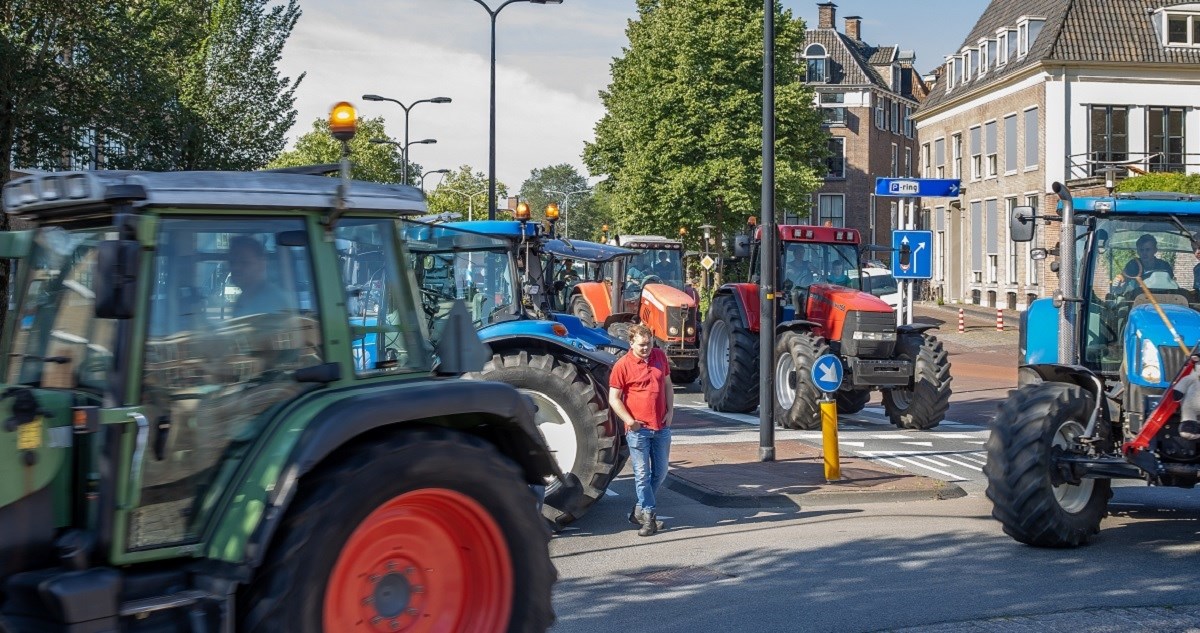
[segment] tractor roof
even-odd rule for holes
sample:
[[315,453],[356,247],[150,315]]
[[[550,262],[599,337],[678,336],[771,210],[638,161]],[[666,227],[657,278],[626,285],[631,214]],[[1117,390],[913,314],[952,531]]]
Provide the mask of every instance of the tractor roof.
[[[846,244],[857,245],[861,243],[859,232],[855,229],[806,225],[777,225],[780,240],[786,242],[842,243]],[[755,229],[754,235],[756,240],[761,239],[761,226]]]
[[610,261],[619,257],[636,255],[635,251],[615,246],[579,240],[554,239],[549,241],[542,247],[543,251],[554,255],[562,259],[571,259],[580,261],[601,263]]
[[493,236],[515,238],[539,236],[541,232],[541,226],[539,222],[529,221],[523,224],[527,225],[522,229],[522,222],[515,220],[480,220],[476,221],[451,222],[447,225],[466,230]]
[[653,235],[622,235],[617,237],[618,243],[622,246],[631,248],[648,249],[682,249],[682,241],[661,236]]
[[1074,202],[1076,211],[1081,213],[1153,215],[1170,214],[1181,215],[1200,215],[1200,195],[1165,192],[1129,192],[1106,197],[1077,198]]
[[[6,183],[3,190],[3,209],[6,213],[37,221],[75,221],[107,215],[116,201],[130,201],[134,208],[311,209],[325,209],[334,207],[339,179],[323,176],[273,172],[150,172],[99,170],[95,171],[51,172],[35,174]],[[356,211],[381,211],[407,215],[417,215],[426,212],[425,198],[419,190],[405,186],[353,181],[347,191],[347,206]]]

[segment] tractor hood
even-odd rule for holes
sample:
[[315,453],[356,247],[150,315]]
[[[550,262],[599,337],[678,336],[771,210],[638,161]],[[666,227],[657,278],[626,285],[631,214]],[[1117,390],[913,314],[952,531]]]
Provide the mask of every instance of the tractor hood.
[[642,298],[664,312],[669,308],[688,308],[696,306],[696,301],[690,294],[669,285],[653,283],[645,286],[642,293]]
[[[1134,385],[1165,388],[1174,378],[1186,359],[1186,355],[1174,339],[1170,331],[1152,305],[1136,305],[1130,310],[1124,336],[1125,358],[1134,360],[1127,364],[1128,380]],[[1168,320],[1183,339],[1183,343],[1190,349],[1200,340],[1200,313],[1185,306],[1163,303],[1161,307]]]
[[810,296],[814,300],[831,304],[834,309],[843,312],[853,310],[865,312],[881,312],[892,313],[892,308],[885,301],[869,293],[843,286],[826,283],[814,283],[809,288]]

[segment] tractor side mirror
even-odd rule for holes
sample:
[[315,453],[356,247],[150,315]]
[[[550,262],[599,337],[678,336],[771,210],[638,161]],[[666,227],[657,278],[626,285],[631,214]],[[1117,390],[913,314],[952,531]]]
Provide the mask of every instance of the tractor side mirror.
[[734,258],[748,258],[751,254],[750,236],[746,235],[735,235],[733,241],[733,246],[732,250]]
[[137,284],[136,279],[141,248],[137,240],[113,240],[99,243],[97,247],[97,274],[94,281],[95,299],[95,317],[101,319],[129,319],[134,316]]
[[1010,233],[1011,239],[1015,242],[1027,242],[1032,241],[1034,234],[1036,217],[1034,208],[1030,206],[1018,206],[1013,208],[1010,217]]
[[1048,255],[1047,249],[1043,248],[1035,248],[1029,250],[1029,256],[1031,260],[1040,261],[1046,259]]

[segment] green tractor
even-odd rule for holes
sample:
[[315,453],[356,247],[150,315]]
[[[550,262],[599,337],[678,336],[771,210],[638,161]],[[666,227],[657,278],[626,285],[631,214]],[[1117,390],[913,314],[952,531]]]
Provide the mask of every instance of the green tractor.
[[[9,183],[3,190],[3,211],[37,228],[0,233],[0,256],[16,266],[19,289],[5,325],[0,450],[0,632],[177,631],[543,631],[552,623],[551,590],[555,577],[537,494],[545,480],[563,475],[539,437],[531,403],[507,384],[459,379],[489,358],[462,306],[456,307],[436,350],[431,347],[398,218],[425,212],[424,198],[414,189],[292,173],[94,172],[40,174]],[[366,319],[350,308],[354,253],[370,253],[376,318]]]

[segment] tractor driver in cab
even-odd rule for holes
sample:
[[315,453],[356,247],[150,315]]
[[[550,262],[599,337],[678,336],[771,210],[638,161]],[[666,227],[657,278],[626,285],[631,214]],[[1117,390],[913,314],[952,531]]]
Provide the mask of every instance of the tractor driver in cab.
[[780,283],[782,288],[785,292],[789,292],[794,288],[806,288],[813,282],[813,271],[808,262],[802,259],[800,253],[789,253],[789,260],[785,268],[785,276]]
[[1140,289],[1137,279],[1147,280],[1151,274],[1158,272],[1165,272],[1170,279],[1174,280],[1174,271],[1170,264],[1157,256],[1158,248],[1158,241],[1152,234],[1147,233],[1140,236],[1136,242],[1137,255],[1127,263],[1122,272],[1115,277],[1113,281],[1114,291],[1121,295]]

